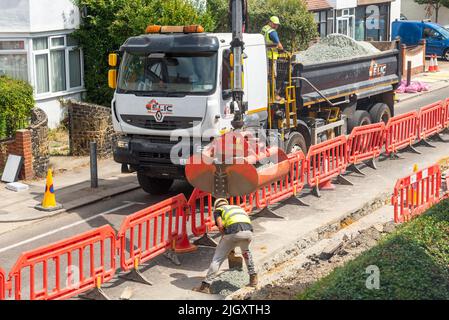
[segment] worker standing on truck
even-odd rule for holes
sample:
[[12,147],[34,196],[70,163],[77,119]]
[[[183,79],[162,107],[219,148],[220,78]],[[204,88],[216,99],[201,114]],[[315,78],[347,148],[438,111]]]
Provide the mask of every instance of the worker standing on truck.
[[200,287],[192,289],[195,291],[206,293],[210,293],[210,287],[221,265],[235,247],[240,247],[242,252],[243,257],[247,266],[250,279],[249,286],[256,287],[258,280],[249,246],[252,240],[253,234],[253,229],[250,218],[247,214],[241,207],[229,204],[226,199],[220,198],[214,202],[214,216],[216,224],[222,234],[222,237],[217,247],[213,258],[209,268],[207,274]]
[[[268,80],[271,81],[271,77],[272,75],[271,73],[273,70],[275,79],[277,78],[277,60],[279,56],[279,50],[284,50],[283,46],[280,40],[277,30],[280,25],[280,19],[276,16],[272,16],[268,24],[263,27],[261,32],[264,36],[267,49],[268,65],[269,63],[268,70],[269,70],[268,74],[269,78]],[[275,87],[275,91],[277,95],[276,100],[280,100],[281,99]],[[276,82],[272,85],[276,86]],[[273,64],[273,68],[271,67]]]

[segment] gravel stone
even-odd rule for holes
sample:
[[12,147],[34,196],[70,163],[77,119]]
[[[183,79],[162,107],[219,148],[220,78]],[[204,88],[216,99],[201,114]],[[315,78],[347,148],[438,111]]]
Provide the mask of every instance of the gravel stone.
[[326,62],[342,60],[350,58],[369,55],[382,52],[367,42],[357,41],[345,35],[337,34],[330,34],[314,45],[310,47],[305,51],[300,52],[296,54],[296,61],[306,65]]

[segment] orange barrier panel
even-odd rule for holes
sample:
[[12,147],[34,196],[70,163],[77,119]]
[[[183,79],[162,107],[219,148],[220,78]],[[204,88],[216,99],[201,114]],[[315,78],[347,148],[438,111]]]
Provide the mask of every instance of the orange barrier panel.
[[290,167],[288,175],[259,189],[256,193],[256,203],[258,209],[262,209],[270,205],[287,199],[301,192],[305,184],[305,170],[306,164],[305,157],[302,151],[299,151],[288,155]]
[[0,268],[0,300],[4,300],[6,295],[6,277],[4,272],[3,269]]
[[333,139],[325,141],[310,148],[307,157],[307,179],[309,186],[314,187],[315,194],[319,196],[319,186],[324,183],[330,182],[332,178],[336,177],[344,173],[348,164],[347,141],[345,136],[340,136]]
[[348,146],[348,162],[353,165],[369,160],[373,160],[381,155],[384,143],[385,135],[385,125],[382,121],[381,123],[377,123],[363,126],[355,127],[352,131],[349,137],[347,142]]
[[[67,299],[95,288],[99,289],[101,284],[112,279],[116,269],[115,262],[116,244],[115,233],[111,226],[107,225],[70,238],[23,253],[16,262],[9,275],[14,294],[15,301],[24,298],[31,300],[44,300]],[[25,298],[24,282],[29,285],[29,294]],[[41,281],[36,280],[41,277]]]
[[185,210],[187,203],[185,196],[182,193],[177,196],[167,199],[135,213],[127,217],[123,222],[118,233],[118,239],[120,248],[120,263],[122,271],[137,270],[138,265],[147,261],[165,252],[169,249],[175,249],[177,241],[180,241],[183,234],[180,230],[186,222],[185,216]]
[[252,194],[242,196],[234,197],[229,198],[229,203],[232,205],[236,205],[241,207],[249,214],[251,213],[255,205],[255,193],[250,193]]
[[443,127],[445,128],[449,127],[449,98],[448,98],[444,101],[443,110]]
[[386,153],[388,154],[395,153],[400,150],[407,147],[411,147],[417,138],[418,134],[418,114],[415,110],[411,112],[406,113],[390,118],[390,119],[386,127]]
[[211,231],[217,230],[214,219],[213,214],[213,202],[212,195],[210,194],[195,188],[189,199],[188,203],[192,217],[191,227],[192,233],[196,236],[200,236],[205,234]]
[[413,174],[398,180],[395,186],[391,202],[394,207],[394,221],[397,223],[408,221],[415,216],[420,214],[440,200],[441,173],[439,166],[436,164]]
[[420,108],[418,116],[419,121],[418,124],[418,136],[420,140],[425,139],[440,132],[443,128],[443,114],[444,110],[442,101],[439,101],[424,107]]

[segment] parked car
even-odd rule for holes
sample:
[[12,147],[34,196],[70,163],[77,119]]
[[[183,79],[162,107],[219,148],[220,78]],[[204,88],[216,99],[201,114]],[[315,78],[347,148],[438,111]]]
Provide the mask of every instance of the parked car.
[[449,61],[449,30],[438,24],[426,21],[413,21],[395,20],[392,25],[392,40],[399,36],[401,43],[411,46],[419,44],[420,40],[425,38],[426,42],[426,55],[430,55],[435,54]]

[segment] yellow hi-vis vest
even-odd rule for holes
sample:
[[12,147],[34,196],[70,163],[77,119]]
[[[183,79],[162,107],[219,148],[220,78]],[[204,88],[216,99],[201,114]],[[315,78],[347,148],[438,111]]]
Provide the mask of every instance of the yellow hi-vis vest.
[[249,217],[245,211],[241,207],[233,205],[227,205],[216,209],[221,211],[221,216],[223,223],[223,227],[227,228],[233,224],[238,223],[246,223],[251,224],[251,221]]
[[[275,31],[270,25],[266,25],[262,28],[262,32],[260,32],[264,35],[265,39],[265,42],[267,46],[271,46],[276,45],[270,38],[270,34]],[[274,59],[274,60],[278,59],[278,57],[279,55],[276,47],[268,47],[267,50],[267,55],[269,59]]]

